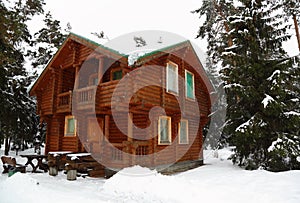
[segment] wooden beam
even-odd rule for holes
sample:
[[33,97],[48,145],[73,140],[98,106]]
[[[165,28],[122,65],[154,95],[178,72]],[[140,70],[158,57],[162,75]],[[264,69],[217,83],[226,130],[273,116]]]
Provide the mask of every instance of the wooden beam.
[[131,142],[133,141],[133,113],[131,112],[129,113],[128,114],[128,129],[127,136],[127,140]]
[[105,124],[104,122],[105,128],[104,133],[105,137],[107,140],[108,142],[109,138],[109,129],[110,115],[105,115],[105,121],[104,119]]
[[97,60],[99,60],[98,75],[98,84],[102,83],[102,78],[104,74],[104,57],[99,57],[99,59]]
[[79,78],[76,77],[78,77],[79,69],[79,65],[76,65],[75,68],[75,80],[74,89],[78,89],[79,85]]

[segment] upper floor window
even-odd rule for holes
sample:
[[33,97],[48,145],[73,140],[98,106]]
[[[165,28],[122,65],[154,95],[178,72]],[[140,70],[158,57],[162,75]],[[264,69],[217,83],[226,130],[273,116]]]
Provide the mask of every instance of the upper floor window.
[[65,119],[65,136],[75,136],[76,132],[76,121],[74,117],[75,116],[66,116]]
[[178,65],[172,62],[168,62],[167,64],[166,71],[166,84],[167,92],[178,94]]
[[89,85],[91,86],[96,85],[94,86],[98,85],[98,74],[96,73],[97,74],[92,74],[89,78]]
[[186,98],[195,99],[195,94],[194,79],[194,74],[186,70],[185,71],[185,86]]
[[118,80],[122,79],[123,73],[122,69],[115,69],[117,70],[112,70],[111,75],[111,80]]

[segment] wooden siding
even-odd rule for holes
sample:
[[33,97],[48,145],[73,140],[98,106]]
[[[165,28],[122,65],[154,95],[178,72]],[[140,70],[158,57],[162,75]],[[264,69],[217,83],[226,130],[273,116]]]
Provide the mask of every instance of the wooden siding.
[[[202,78],[207,77],[195,71],[201,67],[189,49],[180,49],[172,53],[164,53],[152,58],[140,66],[129,67],[100,54],[91,56],[94,50],[78,43],[70,42],[62,51],[52,65],[51,69],[43,75],[43,84],[37,86],[36,91],[38,106],[38,112],[47,123],[46,153],[50,151],[67,151],[80,152],[84,150],[78,136],[68,137],[64,136],[64,128],[65,116],[71,114],[71,110],[76,111],[78,122],[83,124],[77,127],[84,144],[88,131],[88,125],[86,121],[96,110],[98,118],[104,119],[105,115],[109,115],[109,127],[107,135],[114,148],[105,145],[102,151],[104,159],[110,159],[115,167],[124,167],[123,163],[130,164],[136,163],[147,166],[154,166],[177,162],[202,159],[202,134],[203,126],[207,123],[211,105],[209,92]],[[158,145],[157,129],[158,114],[149,114],[152,107],[161,107],[171,119],[172,145]],[[178,65],[179,81],[179,89],[178,94],[167,93],[165,88],[166,80],[166,65],[170,60]],[[187,99],[185,95],[185,69],[193,73],[195,82],[195,100]],[[178,131],[178,123],[181,118],[188,119],[189,144],[179,144]],[[132,81],[116,89],[120,81],[111,81],[111,70],[121,68],[124,75],[128,73],[132,76]],[[127,112],[128,104],[125,99],[128,95],[132,95],[129,102],[129,110],[133,115],[133,124],[137,127],[132,129],[133,139],[127,137],[127,133],[122,133],[117,127],[127,129],[129,125]],[[100,84],[91,86],[89,82],[91,75],[99,74],[100,69],[99,58],[103,61],[105,73]],[[112,111],[117,109],[120,118],[118,127],[113,119]],[[132,160],[125,154],[119,153],[123,151],[129,154],[142,155],[136,160]],[[79,76],[79,83],[75,84],[76,72],[85,69]],[[140,133],[137,128],[146,129],[151,123],[152,119],[152,127],[148,129],[146,133]],[[141,157],[146,154],[153,154],[152,160],[145,160]],[[72,98],[76,98],[74,110],[71,102]],[[154,82],[159,82],[159,86],[149,85]],[[180,109],[180,101],[184,107]],[[201,117],[199,122],[197,116]],[[134,74],[129,73],[134,70]],[[197,111],[201,115],[196,115]],[[88,57],[88,61],[84,62]],[[112,99],[113,93],[115,97]]]

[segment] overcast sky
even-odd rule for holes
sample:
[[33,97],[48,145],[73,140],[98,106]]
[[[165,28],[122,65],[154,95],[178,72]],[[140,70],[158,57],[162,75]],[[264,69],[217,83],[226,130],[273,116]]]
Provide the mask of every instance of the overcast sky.
[[[191,11],[199,8],[201,4],[201,0],[187,0],[183,1],[167,0],[153,0],[149,1],[133,0],[86,0],[82,1],[66,0],[46,0],[46,10],[50,11],[55,19],[60,20],[64,29],[69,21],[72,27],[72,32],[87,37],[91,37],[90,33],[104,31],[107,36],[111,39],[130,32],[146,30],[161,30],[178,34],[194,42],[202,49],[206,49],[206,41],[198,39],[194,40],[196,36],[200,22],[198,14],[192,14]],[[297,53],[297,42],[294,38],[290,43],[285,46],[288,50],[290,54]],[[40,29],[39,24],[35,23],[32,27],[37,30]]]

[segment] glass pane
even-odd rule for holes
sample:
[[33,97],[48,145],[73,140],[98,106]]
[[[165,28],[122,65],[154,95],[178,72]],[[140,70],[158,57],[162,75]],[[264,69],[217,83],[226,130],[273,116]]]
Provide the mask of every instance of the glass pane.
[[97,77],[93,79],[93,85],[98,85],[98,78]]
[[194,88],[193,77],[194,77],[191,73],[187,72],[186,73],[186,95],[188,98],[192,98],[193,100],[194,96]]
[[178,83],[177,74],[177,70],[176,66],[172,65],[173,64],[168,64],[168,70],[167,68],[168,74],[167,72],[168,76],[168,82],[167,80],[168,86],[168,90],[169,90],[176,93],[178,92]]
[[122,70],[117,70],[119,71],[114,71],[113,74],[113,80],[120,80],[122,77]]
[[67,133],[70,134],[74,134],[75,132],[75,119],[74,118],[70,118],[66,121],[68,122],[67,127]]
[[160,118],[160,143],[169,143],[168,127],[169,123],[168,119],[164,118]]

